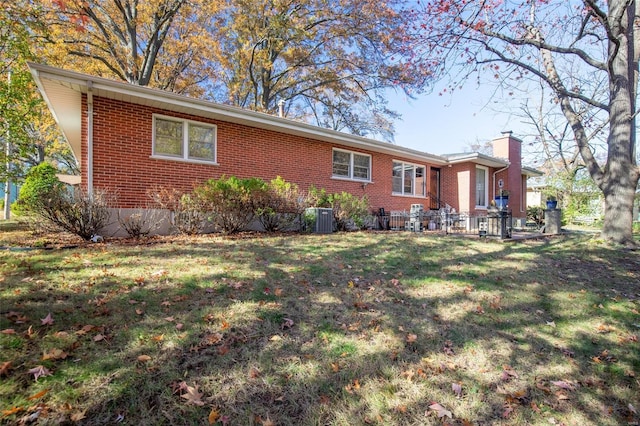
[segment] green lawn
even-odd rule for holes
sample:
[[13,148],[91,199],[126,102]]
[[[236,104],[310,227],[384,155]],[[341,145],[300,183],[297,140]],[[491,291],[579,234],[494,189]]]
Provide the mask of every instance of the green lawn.
[[[0,250],[0,408],[4,425],[32,419],[35,424],[76,423],[80,424],[177,425],[421,425],[425,424],[492,425],[606,425],[639,424],[640,400],[640,258],[637,252],[609,249],[587,235],[576,235],[511,243],[399,232],[320,235],[248,235],[232,238],[216,236],[159,238],[140,242],[116,241],[67,249]],[[6,231],[0,237],[0,245],[9,245],[20,233]],[[55,236],[35,241],[40,247],[57,240]]]

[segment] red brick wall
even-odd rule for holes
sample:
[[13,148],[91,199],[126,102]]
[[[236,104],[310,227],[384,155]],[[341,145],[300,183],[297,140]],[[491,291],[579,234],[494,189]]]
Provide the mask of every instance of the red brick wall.
[[[364,188],[362,182],[332,179],[332,148],[337,147],[357,152],[365,152],[311,139],[209,119],[165,111],[143,106],[98,97],[94,97],[94,188],[106,188],[117,192],[120,208],[144,206],[148,202],[147,190],[155,186],[191,191],[194,186],[205,180],[223,176],[258,177],[268,181],[279,175],[288,181],[297,183],[301,189],[306,191],[310,185],[325,189],[329,192],[347,191],[359,196],[368,195],[373,210],[383,207],[387,210],[409,210],[411,204],[428,204],[427,198],[392,196],[392,160],[402,160],[416,164],[412,159],[372,153],[372,182]],[[213,124],[217,126],[217,165],[200,164],[152,158],[152,117],[154,113]],[[83,107],[82,182],[86,185],[87,134],[86,97],[83,97]],[[447,167],[442,167],[442,193],[446,194],[450,187],[444,184],[447,174]],[[442,199],[447,200],[449,195],[443,195]]]

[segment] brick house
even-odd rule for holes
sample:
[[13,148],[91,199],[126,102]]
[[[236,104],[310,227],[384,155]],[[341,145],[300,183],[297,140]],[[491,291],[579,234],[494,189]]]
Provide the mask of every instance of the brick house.
[[331,192],[346,191],[358,196],[367,195],[374,210],[408,210],[412,204],[423,204],[426,210],[447,206],[472,214],[481,214],[486,211],[501,182],[502,188],[510,191],[510,206],[514,217],[526,217],[526,179],[540,173],[521,166],[521,141],[507,132],[494,141],[494,156],[477,153],[441,156],[327,129],[288,119],[187,97],[172,93],[36,64],[29,64],[38,87],[80,164],[82,186],[89,191],[98,188],[117,190],[119,207],[129,209],[143,207],[148,199],[147,190],[156,186],[188,191],[201,181],[222,176],[257,177],[268,181],[279,175],[306,191],[311,185]]

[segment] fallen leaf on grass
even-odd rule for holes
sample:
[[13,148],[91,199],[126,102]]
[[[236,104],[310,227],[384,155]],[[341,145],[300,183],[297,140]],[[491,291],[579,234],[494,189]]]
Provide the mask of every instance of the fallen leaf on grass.
[[556,325],[554,321],[546,321],[546,325],[552,327],[552,328],[556,328]]
[[143,362],[147,362],[151,360],[152,359],[151,356],[142,354],[144,355],[139,355],[137,358],[138,361]]
[[53,348],[43,354],[42,360],[47,360],[52,359],[50,360],[66,359],[68,355],[67,353],[62,350],[55,348]]
[[513,370],[511,366],[505,365],[503,367],[503,371],[501,375],[501,380],[503,381],[507,381],[511,379],[512,378],[518,378],[518,374]]
[[25,410],[24,409],[23,407],[13,407],[10,409],[6,410],[2,410],[3,417],[7,417],[18,413]]
[[261,421],[262,426],[275,426],[275,424],[267,415],[267,418]]
[[460,384],[456,383],[452,383],[452,390],[456,395],[457,397],[461,397],[462,395],[462,388]]
[[92,325],[85,325],[79,330],[74,333],[77,335],[82,335],[87,334],[87,333],[92,331],[95,327]]
[[566,390],[573,391],[575,390],[575,386],[565,381],[552,381],[551,383],[556,386]]
[[220,417],[220,415],[218,411],[214,409],[212,409],[208,417],[208,421],[209,425],[212,425],[216,423]]
[[261,371],[255,367],[251,367],[249,373],[249,377],[253,379],[260,377],[261,373]]
[[135,309],[135,313],[138,315],[141,315],[145,312],[141,309]]
[[77,422],[86,418],[85,416],[86,414],[86,410],[82,410],[84,411],[77,412],[71,415],[70,418],[72,421]]
[[202,398],[203,394],[198,391],[198,384],[193,387],[189,386],[185,382],[183,388],[186,392],[180,396],[185,399],[187,404],[192,404],[200,406],[204,406],[204,403],[201,398]]
[[408,334],[406,338],[406,342],[409,343],[413,343],[417,341],[417,335],[415,334]]
[[637,411],[635,407],[630,403],[629,402],[628,407],[629,411],[634,414],[637,414]]
[[[433,402],[429,407],[429,409],[433,410],[437,414],[438,418],[446,417],[451,418],[452,418],[452,412],[446,409],[438,403]],[[424,413],[427,414],[429,413]]]
[[158,342],[160,342],[164,340],[164,334],[160,334],[162,335],[157,335],[152,337],[152,340]]
[[98,334],[93,337],[93,341],[97,342],[101,341],[105,339],[105,336],[101,334]]
[[41,319],[41,325],[53,325],[54,321],[51,315],[51,313],[48,313],[48,314],[45,318]]
[[16,334],[15,329],[5,329],[0,332],[1,334],[5,334],[10,335]]
[[354,379],[352,383],[345,386],[345,389],[348,393],[353,394],[355,390],[356,391],[360,389],[359,379]]
[[27,400],[33,400],[41,398],[49,392],[49,389],[45,389],[33,395],[28,397]]
[[38,378],[41,377],[45,377],[51,375],[52,375],[51,371],[49,370],[45,367],[41,365],[39,365],[29,370],[28,371],[29,374],[33,374],[34,376],[35,381],[37,382]]
[[21,324],[25,323],[28,319],[29,318],[19,312],[14,311],[10,311],[10,312],[6,314],[6,318],[10,321],[16,324]]
[[289,318],[283,318],[283,321],[281,325],[281,329],[283,330],[288,328],[292,328],[294,324],[294,321]]
[[7,361],[0,364],[0,377],[7,376],[9,375],[9,371],[12,367],[11,366],[11,361]]

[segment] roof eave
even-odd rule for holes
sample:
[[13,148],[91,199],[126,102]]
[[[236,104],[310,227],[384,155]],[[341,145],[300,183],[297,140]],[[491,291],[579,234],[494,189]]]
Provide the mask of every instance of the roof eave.
[[438,165],[446,165],[448,162],[446,158],[393,144],[331,130],[292,120],[240,108],[187,97],[186,96],[147,87],[133,85],[126,83],[33,63],[28,63],[39,89],[57,121],[71,144],[69,131],[63,127],[68,124],[60,120],[59,107],[50,98],[45,80],[55,81],[66,87],[68,91],[74,91],[78,93],[86,93],[90,81],[94,95],[145,105],[156,105],[168,110],[184,112],[220,120],[313,139],[335,144],[423,161]]

